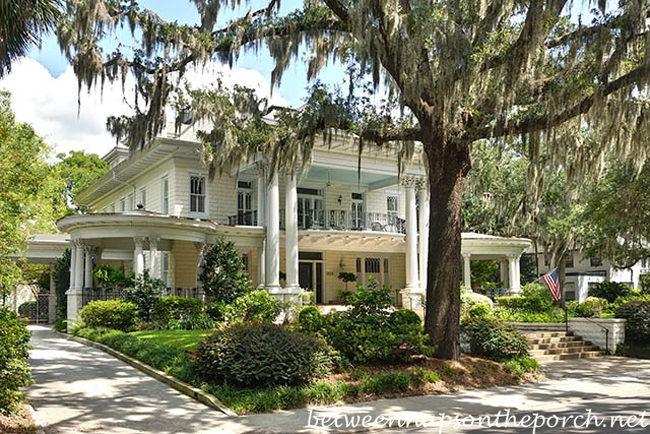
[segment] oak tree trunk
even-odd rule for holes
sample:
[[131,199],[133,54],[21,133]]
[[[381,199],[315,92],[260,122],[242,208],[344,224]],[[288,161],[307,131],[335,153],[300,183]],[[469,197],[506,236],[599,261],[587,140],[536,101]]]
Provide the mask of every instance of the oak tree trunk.
[[429,169],[430,203],[429,253],[428,258],[425,329],[432,345],[436,346],[436,356],[445,359],[458,360],[460,356],[460,284],[459,273],[461,257],[461,227],[460,214],[463,190],[467,174],[470,168],[469,143],[452,143],[443,139],[436,139],[434,135],[426,135],[423,144],[427,155]]

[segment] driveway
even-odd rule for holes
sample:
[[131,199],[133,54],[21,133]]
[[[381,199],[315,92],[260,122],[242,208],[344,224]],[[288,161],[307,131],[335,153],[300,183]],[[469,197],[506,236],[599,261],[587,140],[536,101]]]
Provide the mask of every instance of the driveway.
[[[380,416],[397,420],[422,420],[443,414],[453,417],[496,415],[499,411],[521,416],[541,412],[547,415],[581,414],[589,409],[607,416],[617,416],[621,411],[628,415],[640,415],[646,408],[650,413],[650,361],[612,357],[547,363],[543,366],[550,381],[535,384],[468,391],[454,394],[376,401],[348,406],[293,410],[269,414],[230,418],[187,397],[99,350],[58,337],[47,327],[31,326],[33,348],[30,359],[36,383],[28,389],[27,393],[36,412],[36,418],[47,433],[99,432],[104,433],[284,432],[335,431],[344,429],[345,419]],[[580,429],[573,432],[638,432],[639,427],[620,428],[613,430]],[[480,432],[532,432],[531,429],[513,427],[499,430],[476,430]],[[467,426],[459,430],[452,426],[440,430],[444,432],[474,431],[477,426]],[[537,432],[572,432],[569,426],[564,429],[538,429]],[[440,432],[439,426],[418,431]],[[332,418],[325,421],[326,428],[322,427],[323,417]],[[650,415],[646,422],[650,427]]]

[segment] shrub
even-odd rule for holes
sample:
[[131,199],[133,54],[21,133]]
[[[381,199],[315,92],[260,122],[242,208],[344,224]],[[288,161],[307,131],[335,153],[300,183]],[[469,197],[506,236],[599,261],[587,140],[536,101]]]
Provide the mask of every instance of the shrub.
[[461,330],[468,340],[470,345],[470,352],[474,355],[487,357],[494,360],[508,360],[517,357],[529,357],[528,353],[529,343],[525,336],[521,333],[513,326],[509,325],[498,319],[483,317],[485,318],[474,317],[464,321],[461,325]]
[[537,360],[533,358],[529,357],[518,357],[511,359],[504,363],[504,371],[511,373],[516,377],[520,377],[527,373],[536,372],[539,368],[539,364]]
[[173,319],[168,322],[167,327],[173,330],[206,330],[214,328],[214,321],[205,313],[199,313],[199,314],[187,316],[184,316],[179,319]]
[[102,327],[123,331],[131,331],[136,327],[138,315],[137,307],[134,303],[121,300],[99,300],[88,303],[81,311],[80,316],[86,326],[95,328]]
[[463,316],[469,314],[470,309],[475,305],[483,305],[487,307],[489,313],[493,307],[493,301],[488,297],[484,295],[473,292],[463,291],[461,293],[461,315]]
[[578,315],[582,317],[600,317],[600,313],[606,310],[608,305],[608,300],[595,297],[588,297],[583,303],[579,303],[576,301],[571,301],[567,303],[567,307],[570,312],[574,312]]
[[166,325],[171,321],[179,321],[183,319],[198,315],[203,312],[203,302],[199,299],[174,296],[169,296],[156,299],[154,305],[153,320],[162,325]]
[[472,306],[469,311],[469,316],[472,317],[486,317],[490,315],[490,310],[486,305],[482,304],[477,304],[473,306]]
[[224,322],[226,318],[227,307],[224,303],[220,302],[213,302],[207,307],[206,312],[211,319],[216,322]]
[[421,325],[421,320],[418,314],[413,311],[409,309],[400,309],[390,314],[389,320],[390,324],[395,327],[405,326],[412,325]]
[[603,298],[607,300],[610,303],[614,302],[618,297],[626,297],[634,295],[634,291],[623,283],[613,282],[608,281],[604,281],[589,289],[589,295],[594,297]]
[[233,303],[227,306],[226,311],[226,315],[229,322],[251,322],[255,321],[264,322],[272,322],[276,320],[281,310],[279,302],[264,290],[256,290],[236,299]]
[[534,282],[525,285],[522,290],[522,296],[528,300],[527,305],[528,309],[539,312],[547,311],[553,308],[553,300],[551,292],[546,286]]
[[29,301],[22,303],[18,308],[18,313],[19,315],[24,317],[35,318],[36,316],[36,301]]
[[199,343],[196,354],[200,373],[206,381],[219,384],[224,382],[246,386],[287,385],[306,383],[328,375],[331,369],[332,361],[330,351],[324,342],[313,337],[306,336],[281,326],[262,323],[236,324],[216,332]]
[[616,318],[626,318],[626,323],[625,327],[626,331],[626,342],[634,344],[645,344],[650,343],[650,301],[630,301],[617,309],[616,314]]
[[238,298],[252,291],[253,287],[248,275],[244,270],[243,262],[234,247],[234,242],[220,237],[216,241],[205,254],[199,279],[206,294],[214,297],[216,301],[228,304],[234,302]]
[[133,288],[125,288],[123,292],[125,300],[133,303],[137,306],[139,318],[144,321],[150,321],[154,312],[154,307],[157,300],[163,293],[165,286],[162,280],[150,277],[148,269],[143,274],[136,277]]
[[22,398],[21,388],[31,384],[31,370],[27,361],[30,336],[31,335],[26,326],[26,322],[18,318],[17,314],[4,307],[0,307],[0,414],[10,414],[17,410],[16,406]]
[[60,318],[67,318],[67,297],[66,292],[70,286],[70,273],[71,251],[68,247],[61,256],[55,259],[52,265],[52,278],[54,282],[56,295],[57,317]]
[[502,321],[517,322],[553,323],[560,322],[564,322],[565,314],[563,309],[554,307],[554,308],[546,312],[535,312],[528,310],[505,308],[500,306],[496,306],[493,312],[493,316],[502,320]]
[[360,363],[386,361],[405,362],[414,354],[430,353],[432,349],[425,345],[426,336],[422,332],[422,326],[418,316],[417,323],[412,314],[402,313],[393,315],[390,309],[390,288],[386,286],[379,288],[375,281],[371,281],[367,289],[359,288],[356,293],[352,293],[348,300],[352,307],[348,311],[331,313],[324,317],[322,329],[318,333],[324,337],[341,355],[351,361]]
[[319,310],[316,306],[304,306],[300,311],[298,317],[299,323],[301,327],[308,331],[313,332],[318,330],[322,327],[324,319]]

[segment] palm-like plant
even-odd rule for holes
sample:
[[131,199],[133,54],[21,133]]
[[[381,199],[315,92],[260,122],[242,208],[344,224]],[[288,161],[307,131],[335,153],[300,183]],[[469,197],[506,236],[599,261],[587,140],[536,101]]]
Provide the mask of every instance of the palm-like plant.
[[15,59],[24,55],[34,45],[40,44],[42,34],[52,29],[59,14],[60,0],[0,0],[0,79],[11,71],[11,64]]

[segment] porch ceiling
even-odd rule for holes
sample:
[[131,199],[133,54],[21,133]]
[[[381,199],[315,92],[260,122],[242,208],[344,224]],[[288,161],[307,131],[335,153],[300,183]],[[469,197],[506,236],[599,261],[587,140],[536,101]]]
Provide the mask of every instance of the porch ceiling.
[[365,251],[372,252],[381,251],[389,253],[403,253],[406,251],[405,244],[405,235],[394,233],[364,231],[364,232],[320,230],[301,230],[299,233],[299,250],[304,249],[308,250],[353,251]]

